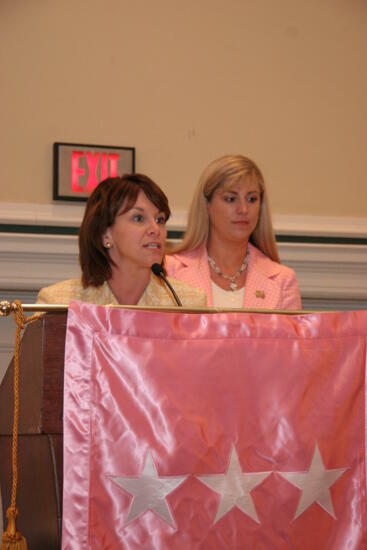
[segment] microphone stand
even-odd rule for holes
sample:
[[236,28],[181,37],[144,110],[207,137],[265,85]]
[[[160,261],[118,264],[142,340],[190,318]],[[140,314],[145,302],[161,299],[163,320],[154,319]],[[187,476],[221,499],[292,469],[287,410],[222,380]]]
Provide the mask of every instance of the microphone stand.
[[175,291],[172,286],[169,282],[164,273],[163,267],[159,264],[158,263],[154,263],[151,267],[152,272],[158,277],[162,279],[169,289],[173,296],[176,303],[179,307],[183,307],[183,306]]

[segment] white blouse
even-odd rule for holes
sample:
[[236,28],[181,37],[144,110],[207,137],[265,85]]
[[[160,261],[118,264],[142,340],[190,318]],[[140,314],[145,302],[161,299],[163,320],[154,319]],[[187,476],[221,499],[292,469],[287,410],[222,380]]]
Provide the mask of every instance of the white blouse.
[[211,284],[213,303],[213,307],[232,308],[242,308],[244,300],[245,287],[242,287],[241,289],[233,291],[229,290],[225,290],[220,287],[211,280]]

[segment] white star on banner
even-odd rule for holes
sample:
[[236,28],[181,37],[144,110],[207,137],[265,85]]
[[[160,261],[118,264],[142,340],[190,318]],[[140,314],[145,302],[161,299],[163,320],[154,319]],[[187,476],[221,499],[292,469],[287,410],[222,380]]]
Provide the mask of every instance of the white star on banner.
[[205,475],[195,476],[202,482],[210,488],[221,495],[221,498],[214,522],[215,523],[236,506],[244,513],[251,517],[255,522],[260,523],[253,501],[250,494],[251,490],[261,483],[267,477],[273,472],[242,473],[237,453],[234,447],[233,447],[228,468],[226,474]]
[[146,511],[150,510],[154,512],[171,526],[175,527],[175,523],[165,497],[179,486],[188,476],[184,476],[176,477],[172,476],[163,478],[158,476],[157,470],[149,451],[146,458],[142,474],[139,478],[133,477],[109,476],[113,481],[124,489],[133,496],[126,523],[127,524]]
[[316,501],[319,505],[335,519],[336,518],[329,489],[348,468],[330,469],[325,469],[318,446],[316,444],[310,468],[307,472],[277,472],[291,483],[300,489],[302,492],[294,518],[295,519],[300,515]]

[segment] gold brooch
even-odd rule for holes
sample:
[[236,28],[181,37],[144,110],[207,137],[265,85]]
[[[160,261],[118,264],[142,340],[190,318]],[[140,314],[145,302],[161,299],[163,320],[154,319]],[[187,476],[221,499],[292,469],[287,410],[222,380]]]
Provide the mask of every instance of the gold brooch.
[[257,298],[265,299],[265,295],[264,291],[258,290],[257,289],[255,294]]

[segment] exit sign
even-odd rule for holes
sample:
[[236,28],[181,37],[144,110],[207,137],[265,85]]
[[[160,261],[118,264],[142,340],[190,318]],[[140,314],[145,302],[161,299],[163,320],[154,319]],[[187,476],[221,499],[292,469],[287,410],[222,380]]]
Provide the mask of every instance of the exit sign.
[[81,201],[86,201],[99,182],[109,177],[121,176],[127,173],[133,173],[135,169],[135,148],[129,147],[122,147],[64,143],[54,143],[54,167],[53,200]]

